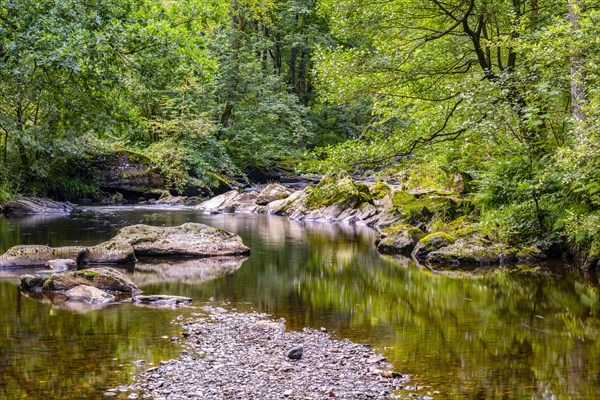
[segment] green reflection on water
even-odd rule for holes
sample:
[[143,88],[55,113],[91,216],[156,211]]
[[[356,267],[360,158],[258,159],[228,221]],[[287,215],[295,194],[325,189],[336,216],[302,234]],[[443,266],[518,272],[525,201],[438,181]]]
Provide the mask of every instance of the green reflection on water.
[[[16,232],[4,245],[40,242],[34,237],[49,238],[53,244],[95,243],[111,236],[121,226],[142,222],[157,225],[174,225],[189,221],[204,222],[239,233],[252,249],[252,255],[234,272],[203,283],[200,279],[159,278],[134,270],[132,274],[146,293],[190,295],[198,307],[213,299],[244,311],[253,309],[286,318],[293,329],[326,326],[334,335],[368,343],[382,350],[399,371],[413,374],[413,380],[442,392],[434,398],[501,399],[524,398],[600,398],[599,292],[598,277],[569,270],[560,265],[521,271],[503,270],[480,277],[437,274],[407,262],[403,264],[375,253],[373,232],[352,226],[298,224],[281,218],[258,216],[201,216],[191,211],[113,210],[40,223],[0,220],[0,232]],[[163,334],[170,336],[178,330],[170,322],[179,311],[142,309],[128,305],[82,314],[61,310],[19,296],[13,279],[0,284],[2,378],[7,375],[8,383],[0,381],[0,393],[44,393],[47,398],[83,398],[73,393],[74,387],[91,393],[128,381],[131,362],[137,359],[156,360],[173,356],[179,350],[159,337]]]

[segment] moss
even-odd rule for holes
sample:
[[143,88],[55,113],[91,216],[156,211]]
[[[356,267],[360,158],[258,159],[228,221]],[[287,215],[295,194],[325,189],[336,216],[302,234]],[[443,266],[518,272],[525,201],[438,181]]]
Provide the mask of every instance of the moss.
[[390,187],[386,184],[383,182],[379,181],[369,186],[369,189],[370,195],[373,200],[377,200],[381,199],[387,195],[392,191]]
[[328,176],[321,180],[319,184],[308,192],[308,196],[306,202],[306,206],[310,209],[314,209],[331,206],[335,204],[340,204],[350,208],[358,208],[365,203],[372,202],[371,194],[367,185],[359,182],[355,182],[346,177]]
[[409,225],[403,224],[393,226],[382,229],[382,236],[396,236],[402,232],[406,232],[413,240],[418,241],[425,235],[419,228]]
[[88,280],[93,280],[96,276],[100,275],[100,272],[94,271],[83,270],[79,271],[76,271],[72,274],[75,276],[79,276],[83,277]]
[[440,238],[445,241],[449,243],[454,243],[456,240],[456,238],[450,234],[443,232],[437,232],[427,235],[422,238],[421,238],[419,242],[425,245],[428,245],[440,239]]

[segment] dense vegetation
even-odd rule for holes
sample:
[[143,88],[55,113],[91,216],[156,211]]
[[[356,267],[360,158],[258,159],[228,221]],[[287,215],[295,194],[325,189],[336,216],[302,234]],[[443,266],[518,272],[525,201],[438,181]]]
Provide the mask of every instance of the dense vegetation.
[[101,167],[101,156],[121,148],[148,156],[154,168],[166,177],[167,185],[176,191],[192,180],[210,188],[225,180],[242,180],[282,165],[327,174],[366,175],[382,179],[411,180],[423,186],[460,190],[474,204],[473,218],[482,230],[508,243],[527,242],[545,249],[564,246],[590,260],[600,257],[600,144],[598,126],[600,107],[599,76],[600,48],[600,8],[591,0],[393,0],[389,1],[341,0],[223,0],[172,2],[156,0],[116,0],[81,2],[70,0],[3,0],[0,6],[0,198],[20,194],[78,196],[98,194],[96,170]]

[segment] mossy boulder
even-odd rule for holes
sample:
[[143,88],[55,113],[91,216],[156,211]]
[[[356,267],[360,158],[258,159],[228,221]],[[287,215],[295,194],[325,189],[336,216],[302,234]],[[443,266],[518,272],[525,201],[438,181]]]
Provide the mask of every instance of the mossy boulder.
[[45,265],[48,261],[58,259],[68,259],[79,260],[82,254],[86,251],[86,247],[73,246],[53,248],[45,245],[19,245],[11,248],[5,253],[0,256],[0,267],[9,267],[40,266]]
[[436,191],[421,193],[417,196],[411,192],[403,191],[399,191],[393,194],[392,203],[396,212],[400,213],[405,221],[410,224],[415,225],[421,223],[428,223],[435,219],[445,221],[450,221],[458,217],[462,211],[461,206],[464,200],[458,197],[453,194],[443,193]]
[[124,274],[112,268],[92,268],[83,270],[65,272],[53,274],[29,274],[21,276],[21,289],[25,291],[36,292],[65,292],[79,285],[88,285],[104,291],[127,293],[140,293],[138,287]]
[[383,229],[380,233],[380,237],[376,243],[378,251],[385,254],[397,254],[410,255],[418,242],[425,234],[419,229],[415,227],[407,225],[398,225],[393,227]]
[[250,249],[243,244],[241,238],[237,235],[224,230],[197,223],[187,223],[180,226],[172,227],[156,227],[141,224],[122,228],[112,240],[127,243],[132,246],[137,256],[171,256],[196,257],[242,255],[250,253]]
[[308,197],[306,201],[307,208],[313,210],[320,208],[324,208],[336,205],[341,208],[350,208],[354,209],[358,208],[365,203],[372,202],[372,197],[368,186],[360,182],[357,182],[348,177],[343,177],[329,176],[322,179],[320,183],[315,187],[308,191]]
[[437,232],[425,236],[419,240],[412,252],[412,256],[418,259],[425,259],[428,254],[439,249],[450,245],[455,242],[455,238],[452,236],[444,232]]
[[115,152],[103,155],[97,160],[97,164],[100,170],[99,179],[99,185],[102,189],[110,192],[119,191],[132,192],[142,195],[151,190],[164,188],[166,181],[164,177],[152,169],[150,159],[144,155],[130,151],[122,150],[117,150]]

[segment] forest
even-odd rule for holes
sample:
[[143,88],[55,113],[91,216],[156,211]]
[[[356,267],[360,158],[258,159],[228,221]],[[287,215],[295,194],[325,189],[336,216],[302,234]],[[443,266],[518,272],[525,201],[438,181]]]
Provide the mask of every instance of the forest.
[[480,232],[511,245],[528,244],[558,255],[569,254],[591,268],[600,257],[600,7],[593,0],[162,0],[0,0],[0,202],[19,196],[40,196],[73,201],[104,196],[98,180],[106,156],[121,150],[147,158],[151,168],[165,177],[165,188],[175,194],[191,183],[201,186],[207,194],[217,193],[221,186],[236,187],[277,176],[277,171],[364,180],[393,181],[460,193],[468,203],[467,218]]

